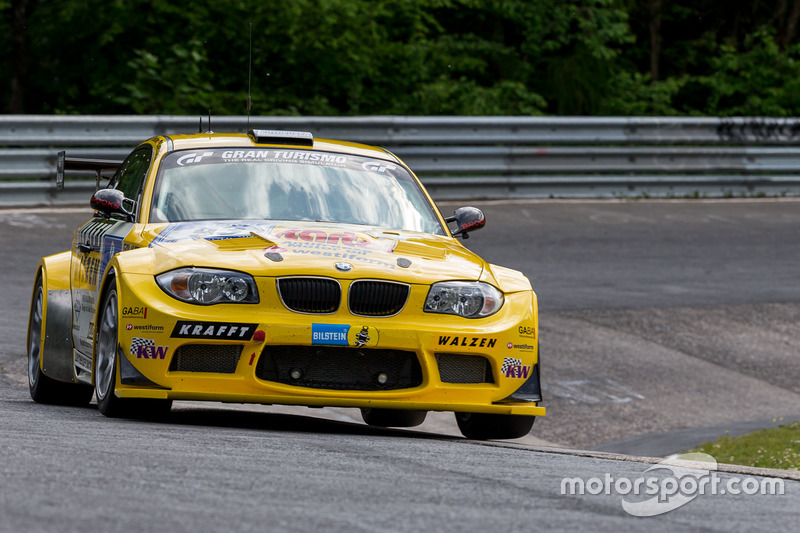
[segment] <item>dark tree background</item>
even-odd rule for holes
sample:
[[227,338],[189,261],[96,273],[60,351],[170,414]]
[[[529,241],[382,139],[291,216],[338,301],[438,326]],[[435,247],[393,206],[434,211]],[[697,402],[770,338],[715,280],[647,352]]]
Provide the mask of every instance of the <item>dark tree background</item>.
[[183,3],[166,0],[0,0],[0,103],[5,113],[166,114],[246,114],[249,60],[249,27],[252,22],[252,114],[353,115],[396,114],[423,115],[733,115],[800,116],[800,0],[291,0],[195,0]]

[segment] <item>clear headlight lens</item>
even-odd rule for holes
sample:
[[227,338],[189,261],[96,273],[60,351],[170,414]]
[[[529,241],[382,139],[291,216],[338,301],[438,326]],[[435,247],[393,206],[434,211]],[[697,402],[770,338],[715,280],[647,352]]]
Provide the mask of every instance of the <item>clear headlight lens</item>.
[[156,278],[157,283],[165,292],[178,299],[186,302],[205,305],[221,303],[258,303],[258,293],[254,279],[250,275],[232,271],[202,268],[183,268],[160,274]]
[[425,312],[453,314],[469,318],[480,318],[492,315],[502,307],[504,300],[502,293],[493,286],[483,282],[469,282],[454,281],[450,282],[440,282],[432,285],[427,296],[424,308]]

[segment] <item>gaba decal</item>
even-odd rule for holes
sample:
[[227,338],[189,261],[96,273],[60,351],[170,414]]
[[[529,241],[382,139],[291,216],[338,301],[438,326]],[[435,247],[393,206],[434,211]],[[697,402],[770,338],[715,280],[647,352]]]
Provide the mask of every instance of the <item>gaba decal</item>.
[[172,338],[216,339],[251,340],[258,324],[244,323],[234,323],[191,321],[178,321],[175,326],[171,334]]
[[438,344],[441,346],[445,346],[482,347],[491,348],[495,346],[497,339],[495,338],[484,338],[460,336],[439,336]]
[[165,359],[168,348],[167,346],[157,346],[154,340],[142,338],[133,337],[131,342],[130,355],[133,356],[135,355],[137,359]]
[[146,319],[147,315],[148,307],[122,307],[122,318],[139,318]]
[[507,378],[522,379],[526,379],[529,377],[531,369],[531,365],[523,365],[522,360],[514,358],[504,358],[504,362],[501,368],[501,373]]

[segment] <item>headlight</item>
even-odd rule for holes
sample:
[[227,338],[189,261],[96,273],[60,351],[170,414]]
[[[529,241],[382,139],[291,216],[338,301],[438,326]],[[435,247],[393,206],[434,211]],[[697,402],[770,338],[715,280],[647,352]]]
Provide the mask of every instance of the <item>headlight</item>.
[[208,305],[220,303],[258,303],[259,299],[254,279],[250,275],[231,271],[203,268],[183,268],[160,274],[156,278],[157,283],[165,292],[182,301],[197,304]]
[[451,282],[440,282],[432,285],[427,296],[424,308],[424,312],[454,314],[469,318],[480,318],[492,315],[502,307],[504,300],[502,293],[494,287],[484,282],[468,282],[455,281]]

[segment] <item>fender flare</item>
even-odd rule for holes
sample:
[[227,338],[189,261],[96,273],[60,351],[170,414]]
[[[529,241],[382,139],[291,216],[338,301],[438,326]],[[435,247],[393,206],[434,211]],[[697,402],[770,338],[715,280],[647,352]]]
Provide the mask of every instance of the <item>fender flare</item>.
[[[37,279],[41,276],[43,291],[43,317],[44,329],[41,362],[41,371],[50,378],[64,382],[75,383],[73,360],[72,321],[72,301],[70,289],[70,275],[71,251],[42,258],[37,268]],[[34,284],[31,301],[35,296],[36,285]]]

